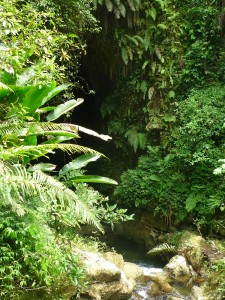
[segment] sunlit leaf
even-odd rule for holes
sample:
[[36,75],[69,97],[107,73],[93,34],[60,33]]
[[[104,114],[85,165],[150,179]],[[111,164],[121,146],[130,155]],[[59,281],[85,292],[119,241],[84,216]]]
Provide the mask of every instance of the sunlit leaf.
[[40,163],[35,165],[34,165],[28,168],[28,171],[35,171],[39,170],[44,172],[47,171],[51,171],[55,170],[56,166],[56,165],[48,163]]
[[95,183],[99,183],[112,184],[116,185],[118,184],[115,180],[105,177],[94,175],[83,175],[81,176],[77,176],[71,179],[70,180],[70,181],[75,182],[84,182]]
[[57,119],[62,115],[68,112],[69,111],[82,103],[83,103],[84,99],[78,98],[80,99],[74,100],[70,100],[58,106],[52,112],[51,111],[47,117],[48,122],[49,121],[53,121]]
[[97,161],[95,160],[99,159],[100,155],[90,154],[85,154],[87,155],[82,155],[77,158],[64,166],[63,167],[59,172],[59,175],[62,175],[74,169],[79,169],[85,166],[90,162]]

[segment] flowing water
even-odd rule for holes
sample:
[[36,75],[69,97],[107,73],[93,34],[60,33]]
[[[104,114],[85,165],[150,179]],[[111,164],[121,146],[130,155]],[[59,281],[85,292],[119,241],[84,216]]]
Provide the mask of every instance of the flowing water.
[[[107,244],[115,249],[117,253],[122,254],[125,261],[134,263],[138,265],[143,271],[146,277],[159,274],[161,272],[163,272],[163,267],[165,266],[166,262],[156,258],[157,257],[151,257],[146,254],[147,251],[142,247],[130,241],[123,238],[114,237],[114,238],[108,240]],[[152,281],[145,281],[147,282],[137,284],[136,289],[133,294],[130,300],[167,300],[172,295],[166,295],[155,297],[151,296],[151,287]],[[186,300],[190,299],[190,295],[189,297],[190,290],[182,287],[176,286],[176,288],[182,296],[181,300],[182,299]]]

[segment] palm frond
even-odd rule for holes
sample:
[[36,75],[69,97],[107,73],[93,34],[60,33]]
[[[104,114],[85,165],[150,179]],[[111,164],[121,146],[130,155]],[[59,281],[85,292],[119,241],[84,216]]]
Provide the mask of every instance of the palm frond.
[[87,154],[90,153],[102,156],[104,156],[104,155],[90,148],[74,144],[70,144],[64,143],[66,144],[43,144],[31,146],[25,146],[13,147],[4,149],[4,147],[0,148],[0,159],[7,160],[9,160],[15,157],[32,157],[32,159],[36,159],[42,156],[46,156],[47,154],[54,153],[54,149],[55,150],[59,149],[68,153],[83,153]]
[[164,244],[161,244],[155,247],[149,251],[148,252],[147,254],[150,255],[154,256],[158,255],[162,255],[170,253],[176,253],[176,247],[174,245],[170,245],[166,243],[162,243]]
[[[73,134],[75,138],[79,138],[78,131],[78,127],[74,125],[65,123],[61,123],[43,122],[18,122],[18,120],[12,119],[11,119],[1,123],[0,124],[0,135],[3,136],[15,135],[19,136],[40,135],[54,135],[53,132],[57,132],[58,131],[60,132],[71,133]],[[60,134],[63,135],[63,133]]]
[[71,124],[63,123],[43,122],[37,122],[39,123],[31,122],[26,124],[27,130],[27,135],[51,135],[51,132],[54,131],[64,131],[69,133],[73,133],[77,138],[79,137],[78,132],[78,128],[75,126]]
[[19,121],[15,119],[11,119],[1,123],[0,124],[0,136],[16,135],[20,136],[35,135],[51,135],[51,131],[63,131],[74,134],[74,137],[78,138],[79,137],[78,133],[79,131],[99,138],[106,141],[110,140],[111,138],[110,136],[102,134],[100,134],[92,130],[78,125],[66,123],[41,122],[17,122]]
[[20,131],[24,128],[24,123],[21,122],[21,123],[14,119],[10,119],[10,120],[5,121],[1,123],[0,124],[0,136],[18,135]]
[[55,205],[59,210],[59,205],[63,211],[67,210],[68,208],[73,211],[74,217],[83,223],[87,223],[92,224],[98,228],[101,229],[99,222],[95,215],[90,208],[77,197],[76,193],[53,177],[46,174],[38,170],[32,173],[27,171],[25,167],[19,164],[9,164],[11,163],[0,161],[0,206],[5,206],[10,205],[14,211],[21,215],[25,213],[24,204],[25,203],[34,197],[39,197],[44,203],[48,203],[54,206]]

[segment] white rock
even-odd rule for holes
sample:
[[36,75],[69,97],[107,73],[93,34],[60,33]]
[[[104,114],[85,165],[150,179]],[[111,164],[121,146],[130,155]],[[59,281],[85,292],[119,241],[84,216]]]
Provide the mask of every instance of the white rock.
[[195,275],[195,273],[190,265],[189,265],[184,257],[180,255],[175,255],[164,268],[164,271],[175,281],[179,283],[181,283],[188,284],[190,281]]

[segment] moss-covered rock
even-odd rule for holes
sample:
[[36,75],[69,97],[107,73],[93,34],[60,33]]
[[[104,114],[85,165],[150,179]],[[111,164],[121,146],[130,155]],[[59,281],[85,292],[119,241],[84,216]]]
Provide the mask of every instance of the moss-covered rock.
[[125,263],[122,256],[116,253],[108,252],[102,255],[100,254],[90,252],[80,251],[81,257],[83,262],[86,269],[87,276],[90,283],[87,291],[84,296],[94,300],[125,300],[130,298],[135,287],[136,283],[136,279],[140,278],[142,274],[141,270],[134,264]]
[[181,255],[175,255],[164,268],[164,270],[170,277],[170,278],[176,282],[184,284],[189,284],[194,276],[195,278],[196,276],[196,275],[191,266],[188,264],[186,259]]
[[205,256],[207,252],[207,249],[209,249],[209,246],[207,242],[204,238],[200,236],[195,233],[189,231],[185,231],[180,240],[178,248],[178,252],[182,253],[183,257],[184,255],[185,257],[188,262],[192,266],[194,270],[199,271],[203,264]]

